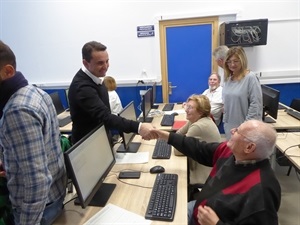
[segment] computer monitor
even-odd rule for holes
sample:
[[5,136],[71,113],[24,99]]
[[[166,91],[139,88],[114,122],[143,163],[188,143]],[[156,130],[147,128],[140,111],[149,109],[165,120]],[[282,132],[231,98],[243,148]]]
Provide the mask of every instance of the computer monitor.
[[[273,119],[277,119],[278,109],[279,100],[280,92],[277,90],[265,85],[261,85],[263,98],[263,121],[267,123],[274,123],[277,122]],[[268,115],[272,117],[273,118],[267,117],[265,117]]]
[[152,86],[151,94],[152,92],[151,97],[151,108],[154,109],[158,109],[159,106],[157,105],[155,105],[156,99],[156,82],[154,82]]
[[152,117],[147,117],[147,116],[149,113],[151,109],[151,102],[152,88],[149,88],[144,94],[142,98],[142,110],[143,114],[142,121],[143,122],[151,123],[153,119]]
[[66,163],[66,167],[70,177],[76,189],[78,197],[75,201],[75,204],[81,205],[82,209],[89,205],[92,206],[104,206],[115,188],[116,184],[103,183],[107,175],[116,162],[104,125],[100,125],[85,136],[68,150],[64,154]]
[[49,94],[52,99],[54,106],[56,110],[57,114],[58,115],[66,110],[64,108],[58,92],[54,92]]
[[[120,145],[118,149],[117,148],[117,152],[128,152],[133,153],[137,152],[141,144],[140,142],[132,142],[133,138],[135,137],[135,133],[130,133],[120,132],[120,136],[122,137],[123,141],[123,145]],[[122,111],[118,114],[119,116],[129,120],[133,120],[135,121],[137,119],[135,110],[134,103],[132,100],[126,107],[124,107]]]

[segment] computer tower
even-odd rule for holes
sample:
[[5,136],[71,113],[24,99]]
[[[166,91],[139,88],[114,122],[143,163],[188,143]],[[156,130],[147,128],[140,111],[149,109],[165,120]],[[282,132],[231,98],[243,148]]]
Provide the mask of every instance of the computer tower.
[[234,46],[241,46],[245,47],[249,46],[266,45],[267,41],[268,19],[259,19],[257,20],[251,20],[235,21],[225,22],[220,25],[219,33],[220,39],[220,45],[225,45],[229,47]]

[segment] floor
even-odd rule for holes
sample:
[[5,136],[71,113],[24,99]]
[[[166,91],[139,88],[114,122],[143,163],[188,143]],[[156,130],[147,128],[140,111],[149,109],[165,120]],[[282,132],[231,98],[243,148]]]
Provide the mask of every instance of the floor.
[[284,166],[280,166],[276,163],[275,170],[276,174],[281,186],[282,192],[281,204],[278,215],[279,215],[279,219],[280,225],[300,225],[300,175],[299,172],[297,177],[297,175],[294,168],[292,170],[289,176],[286,175],[288,170],[288,167]]

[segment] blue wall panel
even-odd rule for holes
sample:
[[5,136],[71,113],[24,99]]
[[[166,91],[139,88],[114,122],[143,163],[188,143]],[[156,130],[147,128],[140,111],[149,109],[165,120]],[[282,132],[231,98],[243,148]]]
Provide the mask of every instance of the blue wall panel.
[[[124,108],[129,102],[134,101],[134,103],[136,111],[136,115],[139,116],[141,112],[140,107],[141,101],[140,90],[146,90],[151,86],[133,86],[131,87],[118,87],[116,90],[117,94],[118,93],[123,106]],[[69,108],[66,96],[65,89],[44,89],[47,93],[58,92],[62,101],[64,108]],[[162,100],[162,87],[161,85],[157,85],[156,90],[157,91],[156,96],[156,102],[161,104]]]
[[300,83],[294,83],[290,84],[278,84],[266,85],[269,86],[280,91],[280,102],[288,106],[291,104],[293,98],[300,98]]

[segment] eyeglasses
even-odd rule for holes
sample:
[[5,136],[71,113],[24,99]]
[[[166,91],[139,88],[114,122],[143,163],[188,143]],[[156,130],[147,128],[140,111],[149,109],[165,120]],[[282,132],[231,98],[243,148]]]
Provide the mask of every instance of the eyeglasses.
[[244,137],[247,141],[255,143],[253,142],[255,141],[253,141],[241,133],[239,132],[238,128],[234,128],[231,130],[232,134],[236,133]]
[[194,107],[188,104],[185,104],[184,107],[185,110],[190,110],[194,109]]
[[235,60],[231,61],[226,61],[226,64],[231,65],[229,64],[234,64],[235,65],[240,63],[240,61],[238,60]]

